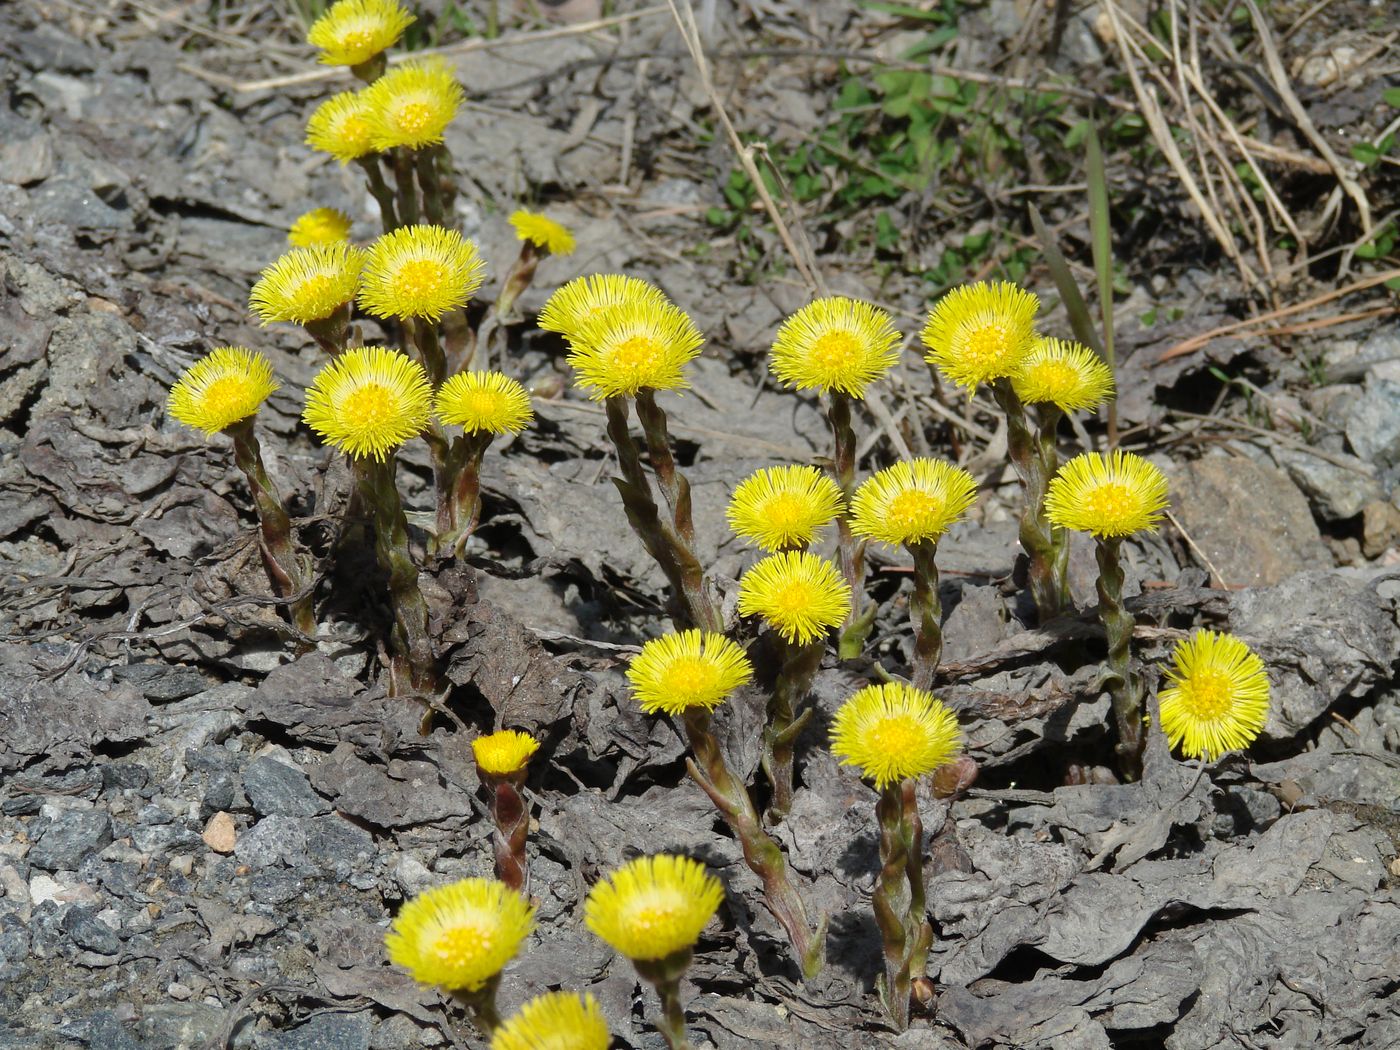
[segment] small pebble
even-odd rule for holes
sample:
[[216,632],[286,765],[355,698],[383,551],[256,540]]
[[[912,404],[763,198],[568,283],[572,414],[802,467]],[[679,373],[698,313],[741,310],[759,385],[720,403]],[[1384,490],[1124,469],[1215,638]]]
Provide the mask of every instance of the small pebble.
[[210,818],[202,834],[202,839],[210,849],[218,853],[227,854],[233,850],[237,839],[236,827],[232,816],[224,811],[218,811]]

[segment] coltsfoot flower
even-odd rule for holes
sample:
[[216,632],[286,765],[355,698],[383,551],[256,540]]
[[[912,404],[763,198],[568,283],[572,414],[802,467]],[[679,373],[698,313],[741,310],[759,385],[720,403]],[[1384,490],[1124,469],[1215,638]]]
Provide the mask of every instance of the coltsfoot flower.
[[1264,662],[1241,640],[1231,634],[1201,630],[1176,645],[1165,678],[1170,685],[1159,692],[1161,724],[1171,747],[1180,747],[1185,756],[1213,761],[1227,751],[1243,749],[1261,733],[1269,709],[1270,689]]
[[1147,460],[1123,450],[1116,450],[1108,456],[1092,452],[1084,453],[1064,464],[1049,484],[1045,505],[1048,518],[1056,526],[1105,538],[1126,536],[1144,530],[1155,530],[1167,505],[1168,482],[1161,471]]
[[422,432],[429,420],[433,391],[422,366],[397,350],[381,347],[359,347],[338,355],[318,373],[307,393],[303,421],[328,443],[351,456],[382,461],[398,446]]
[[491,734],[479,736],[472,741],[473,754],[478,767],[485,773],[497,776],[508,776],[522,770],[539,747],[539,741],[527,732],[512,730],[503,730]]
[[292,249],[263,271],[250,293],[250,307],[264,325],[281,321],[302,324],[327,318],[355,296],[363,263],[363,251],[344,242]]
[[740,615],[759,615],[789,643],[805,644],[821,637],[844,620],[851,608],[851,588],[830,561],[805,551],[787,551],[768,556],[753,566],[741,579],[738,606]]
[[1011,377],[1013,389],[1022,403],[1052,403],[1065,412],[1093,409],[1114,396],[1114,376],[1107,364],[1090,348],[1078,343],[1043,337],[1037,340],[1017,373]]
[[324,207],[311,210],[300,215],[289,228],[288,241],[291,247],[307,247],[348,241],[352,224],[350,218],[338,209]]
[[362,64],[395,44],[415,18],[394,0],[337,0],[309,27],[307,43],[322,50],[319,59],[322,64],[354,66]]
[[611,1037],[597,1000],[591,995],[560,991],[544,994],[528,1001],[492,1035],[491,1050],[608,1050]]
[[973,392],[979,384],[1015,375],[1032,348],[1035,338],[1035,318],[1039,308],[1039,297],[1009,282],[980,282],[951,289],[933,308],[920,336],[928,349],[926,359],[937,366],[950,381]]
[[722,634],[692,629],[648,641],[626,670],[634,696],[645,713],[653,714],[659,711],[678,717],[692,707],[712,710],[753,677],[753,668],[744,651],[734,642]]
[[406,902],[393,922],[385,940],[390,960],[410,973],[418,982],[452,991],[476,991],[502,971],[534,927],[534,909],[519,894],[497,880],[470,878],[427,891]]
[[863,397],[867,386],[887,373],[897,360],[901,337],[888,314],[871,304],[842,297],[818,298],[786,319],[778,330],[770,355],[770,369],[786,386],[827,392],[835,390],[857,398]]
[[371,146],[376,150],[385,151],[396,147],[419,148],[443,142],[443,131],[453,119],[465,99],[464,91],[447,64],[438,57],[401,64],[389,70],[361,92],[368,107]]
[[870,685],[853,694],[836,713],[831,729],[832,752],[844,766],[854,767],[881,790],[899,781],[922,776],[953,760],[961,750],[961,734],[955,714],[931,694],[901,683]]
[[509,221],[514,228],[519,240],[529,243],[552,255],[565,256],[572,254],[576,247],[576,242],[571,230],[545,215],[520,208],[510,215]]
[[658,390],[680,389],[689,385],[682,368],[699,354],[704,338],[686,313],[668,302],[634,299],[601,311],[570,336],[569,364],[577,371],[576,385],[588,391],[594,400],[620,396],[634,396],[643,388]]
[[842,509],[843,497],[839,486],[823,471],[809,465],[787,465],[757,470],[736,487],[728,507],[727,516],[731,529],[739,536],[765,551],[770,552],[807,545],[815,538],[817,530],[829,524]]
[[371,139],[370,109],[363,92],[347,91],[333,96],[322,103],[312,113],[307,122],[306,145],[335,157],[342,166],[374,151]]
[[227,346],[215,349],[182,373],[169,395],[168,412],[176,420],[211,436],[256,413],[269,395],[278,389],[270,363],[264,355],[242,347]]
[[720,881],[708,873],[704,865],[684,856],[658,855],[639,857],[611,873],[591,889],[584,904],[585,923],[591,931],[628,959],[645,961],[658,960],[692,948],[724,898]]
[[851,527],[854,534],[894,545],[936,540],[963,516],[976,499],[976,482],[966,470],[940,460],[922,458],[911,461],[901,461],[874,474],[859,487],[852,500]]
[[436,395],[435,410],[438,417],[444,424],[461,426],[467,432],[485,432],[498,435],[519,432],[532,421],[533,415],[529,395],[520,383],[498,371],[474,371],[456,374],[444,382]]
[[558,288],[547,300],[538,318],[538,328],[558,333],[570,339],[601,312],[611,307],[633,302],[642,302],[661,307],[672,305],[668,297],[659,288],[641,279],[615,274],[595,274],[575,278]]
[[464,239],[459,232],[434,225],[416,225],[399,228],[378,238],[366,252],[359,305],[373,316],[384,318],[423,317],[436,322],[446,312],[464,305],[481,285],[485,275],[485,265],[473,241]]

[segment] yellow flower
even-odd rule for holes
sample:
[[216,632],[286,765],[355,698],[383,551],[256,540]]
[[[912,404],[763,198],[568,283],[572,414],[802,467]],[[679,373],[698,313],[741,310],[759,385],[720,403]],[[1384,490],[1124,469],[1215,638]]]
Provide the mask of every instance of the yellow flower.
[[337,0],[311,26],[308,32],[308,43],[322,50],[319,60],[322,64],[351,66],[360,65],[395,44],[415,18],[394,0]]
[[571,230],[542,214],[521,209],[514,212],[509,219],[517,234],[519,240],[528,242],[552,255],[565,256],[573,253],[576,247],[576,242]]
[[218,347],[183,373],[170,392],[167,411],[177,421],[211,435],[220,432],[232,424],[255,414],[269,395],[278,388],[270,363],[264,355],[242,347]]
[[684,856],[658,855],[640,857],[622,866],[593,887],[585,901],[584,912],[586,927],[620,953],[632,960],[659,960],[693,947],[725,896],[720,881],[708,873],[704,865]]
[[1212,761],[1227,751],[1242,749],[1258,736],[1265,723],[1269,706],[1270,688],[1263,660],[1239,639],[1229,634],[1202,630],[1176,645],[1165,677],[1170,686],[1161,690],[1159,697],[1162,728],[1172,747],[1180,746],[1185,756]]
[[298,217],[289,229],[288,242],[293,247],[306,247],[348,241],[352,224],[349,217],[337,209],[325,207],[311,210]]
[[1012,379],[1012,385],[1019,399],[1025,403],[1053,403],[1065,412],[1094,409],[1114,395],[1114,377],[1112,371],[1096,352],[1082,344],[1050,338],[1040,338]]
[[879,790],[903,780],[922,776],[953,760],[961,750],[962,739],[956,715],[931,694],[900,682],[868,686],[856,692],[840,708],[833,719],[830,736],[833,754],[841,759],[841,765],[856,768],[862,777],[873,780]]
[[801,389],[835,390],[859,398],[869,384],[885,375],[897,360],[901,337],[887,313],[867,303],[842,297],[818,298],[785,320],[778,331],[771,350],[770,369],[784,384]]
[[539,316],[538,325],[542,330],[555,332],[571,338],[588,322],[604,309],[635,301],[641,301],[660,307],[671,305],[666,295],[658,288],[647,282],[636,278],[615,274],[595,275],[576,278],[563,285],[550,296]]
[[423,317],[436,322],[446,312],[464,305],[483,282],[485,266],[474,243],[455,231],[432,225],[417,225],[399,228],[378,238],[367,251],[359,303],[364,310],[379,318]]
[[429,420],[432,390],[422,366],[397,350],[380,347],[359,347],[340,354],[319,372],[307,392],[303,421],[331,445],[354,457],[370,457],[382,462],[391,451],[423,430]]
[[302,324],[329,317],[340,307],[354,298],[363,262],[363,251],[344,242],[291,249],[262,272],[250,294],[250,306],[265,325],[279,320]]
[[659,711],[678,717],[690,708],[714,709],[738,688],[753,679],[753,668],[743,650],[730,639],[719,633],[689,630],[650,640],[631,662],[627,671],[635,699],[646,713],[653,714]]
[[477,764],[483,772],[498,776],[506,776],[522,770],[539,747],[539,741],[529,733],[513,730],[503,730],[487,735],[479,736],[472,741],[473,754]]
[[444,131],[466,98],[448,65],[440,59],[433,58],[404,64],[391,69],[362,91],[368,108],[371,144],[375,150],[384,151],[396,147],[418,148],[443,142]]
[[823,471],[807,465],[789,465],[757,470],[737,486],[728,507],[727,516],[731,528],[739,536],[768,552],[805,546],[813,540],[818,529],[829,524],[842,509],[843,499],[839,486]]
[[874,474],[857,489],[852,502],[851,527],[854,534],[893,545],[936,540],[963,516],[976,499],[976,482],[966,470],[940,460],[922,458],[911,461],[901,461]]
[[746,572],[740,582],[738,610],[741,615],[759,615],[789,642],[804,644],[824,636],[828,630],[839,625],[850,611],[851,595],[849,586],[831,562],[808,552],[787,551],[771,555],[763,559]]
[[346,91],[331,97],[317,107],[310,116],[307,125],[306,144],[336,158],[342,165],[372,152],[370,116],[370,109],[362,92]]
[[544,994],[526,1002],[517,1013],[505,1021],[492,1035],[491,1050],[608,1050],[611,1037],[597,1000],[590,995],[560,991]]
[[1102,537],[1120,537],[1144,530],[1155,530],[1167,505],[1167,480],[1159,469],[1139,456],[1119,449],[1106,456],[1091,452],[1081,454],[1062,466],[1049,485],[1045,505],[1047,516],[1053,525]]
[[635,396],[643,387],[657,390],[680,389],[689,385],[681,369],[699,354],[704,338],[686,313],[671,304],[638,299],[602,310],[570,337],[569,364],[575,369],[577,386],[590,391],[594,401],[617,396]]
[[1032,348],[1035,337],[1035,316],[1039,308],[1039,300],[1035,295],[1007,282],[980,282],[952,289],[933,308],[922,332],[922,339],[928,349],[926,359],[935,364],[954,383],[974,391],[978,384],[1015,374]]
[[480,878],[469,878],[421,893],[404,904],[385,939],[390,961],[407,970],[416,981],[453,991],[476,991],[498,974],[513,957],[534,926],[534,908],[502,882]]
[[435,410],[438,417],[444,424],[462,426],[465,431],[498,434],[517,433],[533,420],[530,398],[520,383],[500,372],[473,372],[455,374],[444,382],[436,395]]

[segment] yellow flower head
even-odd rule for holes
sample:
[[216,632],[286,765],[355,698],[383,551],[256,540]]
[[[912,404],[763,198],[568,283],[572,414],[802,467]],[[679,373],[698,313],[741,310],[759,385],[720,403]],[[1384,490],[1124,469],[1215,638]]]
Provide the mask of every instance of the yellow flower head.
[[271,322],[284,321],[302,324],[326,318],[354,297],[359,282],[363,258],[363,251],[343,241],[289,250],[262,272],[250,293],[250,307],[265,326]]
[[435,410],[438,417],[444,424],[461,426],[467,432],[486,432],[498,435],[519,432],[533,420],[533,414],[529,396],[519,382],[498,371],[474,371],[456,374],[444,382],[436,395]]
[[1016,374],[1012,376],[1012,385],[1019,399],[1026,403],[1052,403],[1065,412],[1093,409],[1114,396],[1114,377],[1112,371],[1096,352],[1082,344],[1043,337],[1038,339]]
[[635,396],[643,387],[658,390],[680,389],[689,385],[682,368],[698,355],[705,339],[685,312],[671,304],[637,299],[601,311],[570,337],[569,363],[577,372],[576,385],[591,392],[593,400],[619,396]]
[[831,726],[832,753],[841,759],[841,765],[857,768],[862,777],[873,780],[879,790],[903,780],[922,776],[953,760],[961,752],[961,734],[955,714],[931,694],[900,682],[867,686],[854,694],[838,709]]
[[771,350],[770,369],[786,386],[828,392],[834,390],[860,398],[869,384],[885,375],[897,360],[901,337],[887,313],[867,303],[842,297],[818,298],[785,320],[778,331]]
[[1035,341],[1035,318],[1040,302],[1035,295],[1007,282],[979,282],[950,290],[934,307],[921,334],[928,351],[925,358],[936,365],[954,383],[974,391],[978,384],[1016,374]]
[[911,461],[901,461],[874,474],[857,489],[852,502],[852,533],[892,545],[936,540],[963,516],[976,499],[976,482],[966,470],[940,460],[922,458]]
[[319,60],[322,64],[351,66],[360,65],[395,44],[415,18],[394,0],[337,0],[311,26],[308,32],[308,43],[322,50]]
[[298,217],[289,229],[288,240],[291,247],[306,247],[348,241],[351,228],[351,219],[338,209],[325,207],[311,210]]
[[658,855],[640,857],[622,866],[593,887],[584,904],[584,918],[588,928],[622,955],[634,960],[659,960],[693,947],[725,896],[719,880],[709,874],[703,864],[684,856]]
[[455,231],[432,225],[416,225],[399,228],[378,238],[367,251],[358,304],[369,313],[380,318],[423,317],[436,322],[448,311],[463,306],[483,282],[485,266],[474,243]]
[[560,991],[545,994],[528,1001],[496,1030],[492,1037],[491,1050],[609,1050],[611,1037],[597,1000],[591,995]]
[[438,58],[403,63],[391,69],[362,91],[368,107],[371,146],[378,151],[385,151],[394,147],[418,148],[443,142],[443,131],[453,119],[466,97],[447,63]]
[[487,735],[479,736],[472,741],[473,754],[478,767],[485,773],[498,776],[506,776],[522,770],[539,747],[539,741],[528,733],[515,730],[503,730]]
[[319,372],[307,392],[303,421],[331,445],[353,457],[382,460],[398,446],[423,431],[430,417],[432,389],[422,366],[397,350],[381,347],[359,347],[340,354]]
[[559,288],[550,296],[538,318],[538,328],[558,333],[572,339],[581,328],[604,310],[617,305],[638,301],[661,307],[672,305],[660,288],[640,279],[616,274],[593,275],[575,278]]
[[543,214],[521,209],[514,212],[509,218],[519,240],[530,243],[552,255],[565,256],[573,253],[576,247],[576,242],[571,230]]
[[627,673],[635,698],[645,713],[653,714],[659,711],[677,717],[692,708],[714,709],[737,689],[753,678],[753,668],[743,650],[730,639],[719,633],[688,630],[660,637],[647,642],[630,664]]
[[1155,530],[1167,505],[1168,481],[1159,469],[1137,455],[1116,449],[1108,456],[1090,452],[1081,454],[1062,466],[1049,485],[1045,505],[1047,516],[1053,525],[1102,537],[1120,537],[1144,530]]
[[1270,688],[1263,660],[1239,639],[1229,634],[1202,630],[1176,645],[1165,677],[1170,686],[1159,691],[1161,725],[1171,747],[1180,746],[1185,756],[1212,761],[1227,751],[1242,749],[1258,736],[1265,723],[1269,706]]
[[534,909],[521,895],[497,880],[470,878],[424,892],[405,903],[384,939],[391,962],[407,970],[416,981],[451,991],[475,991],[500,972],[513,957],[534,926]]
[[821,637],[844,620],[851,608],[850,587],[830,561],[805,551],[787,551],[768,556],[752,567],[741,579],[738,606],[740,615],[759,615],[788,642],[805,644]]
[[168,413],[178,421],[212,436],[234,423],[254,415],[268,396],[278,388],[270,363],[264,355],[242,347],[219,347],[181,374],[168,398]]
[[372,152],[374,148],[371,141],[370,109],[363,92],[346,91],[333,96],[322,103],[313,112],[307,122],[306,144],[317,150],[330,154],[343,165]]
[[818,529],[828,525],[842,509],[843,499],[841,489],[827,474],[815,467],[804,465],[788,465],[757,470],[736,487],[727,510],[728,523],[735,533],[766,552],[807,546],[813,540]]

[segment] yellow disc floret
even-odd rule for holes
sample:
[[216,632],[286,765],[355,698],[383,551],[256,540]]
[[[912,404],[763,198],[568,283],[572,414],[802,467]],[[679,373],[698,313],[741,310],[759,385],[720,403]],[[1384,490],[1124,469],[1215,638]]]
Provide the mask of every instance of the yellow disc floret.
[[638,278],[615,274],[594,274],[573,279],[556,290],[546,302],[538,318],[538,326],[543,330],[559,333],[571,339],[589,322],[605,309],[626,303],[643,302],[659,307],[672,305],[665,293],[655,286]]
[[899,682],[864,687],[849,698],[835,714],[831,728],[831,748],[843,765],[856,768],[862,777],[872,780],[879,790],[901,781],[922,776],[953,760],[961,752],[961,734],[955,714],[929,693]]
[[928,351],[926,359],[937,366],[949,380],[972,391],[981,383],[1015,375],[1032,348],[1036,337],[1035,320],[1040,302],[1035,295],[1009,282],[981,282],[952,289],[934,307],[921,334]]
[[738,609],[741,615],[759,615],[788,642],[802,644],[816,640],[841,623],[850,611],[851,597],[850,587],[830,561],[805,551],[787,551],[767,556],[745,573],[740,582]]
[[352,66],[362,64],[395,44],[409,25],[415,21],[414,17],[395,0],[337,0],[310,27],[307,38],[309,44],[321,50],[319,60],[322,64]]
[[360,307],[376,317],[389,318],[423,317],[436,322],[448,311],[463,306],[483,283],[485,267],[474,242],[465,239],[456,231],[433,225],[416,225],[399,228],[378,238],[367,251],[359,300]]
[[611,1042],[611,1036],[597,1001],[593,996],[560,991],[545,994],[528,1001],[496,1030],[492,1037],[491,1050],[607,1050]]
[[835,390],[859,398],[870,383],[884,376],[896,362],[901,338],[888,313],[867,303],[842,297],[818,298],[789,317],[780,327],[771,350],[770,369],[784,384],[799,389]]
[[270,363],[264,355],[242,347],[219,347],[181,374],[169,395],[168,412],[177,421],[211,435],[255,414],[269,395],[278,388]]
[[520,383],[500,372],[492,371],[459,373],[449,378],[438,391],[435,402],[435,413],[444,424],[461,426],[467,432],[484,432],[498,435],[519,432],[532,421],[533,417],[529,395]]
[[539,747],[539,741],[529,733],[515,730],[503,730],[494,733],[477,737],[472,742],[473,754],[478,767],[485,773],[498,776],[507,776],[523,769]]
[[1050,338],[1039,338],[1019,369],[1012,377],[1012,386],[1023,403],[1050,403],[1067,412],[1093,409],[1114,396],[1114,377],[1112,371],[1096,352],[1082,344]]
[[329,317],[354,297],[359,282],[364,252],[344,242],[291,249],[262,272],[250,293],[250,307],[264,325],[279,321],[303,324]]
[[758,470],[740,483],[735,489],[727,510],[728,521],[735,534],[768,552],[804,547],[815,538],[817,530],[829,524],[841,510],[844,502],[840,488],[827,474],[815,467],[804,465],[788,465]]
[[320,371],[307,392],[303,421],[328,443],[353,457],[384,460],[391,451],[423,431],[430,417],[432,389],[422,366],[397,350],[381,347],[360,347],[343,352]]
[[1260,734],[1269,710],[1270,688],[1264,662],[1241,640],[1229,634],[1202,630],[1176,645],[1165,677],[1168,687],[1159,691],[1161,725],[1171,747],[1180,747],[1185,756],[1213,761],[1225,752],[1244,748]]
[[521,895],[497,880],[469,878],[422,893],[406,902],[393,922],[385,941],[390,960],[410,973],[418,982],[452,991],[476,991],[502,971],[534,927],[534,910]]
[[307,247],[348,241],[351,229],[351,219],[342,212],[334,208],[324,207],[311,210],[298,217],[289,229],[288,240],[291,247]]
[[630,663],[627,673],[636,700],[645,712],[653,714],[660,711],[677,717],[690,708],[714,709],[738,688],[753,679],[753,668],[742,648],[720,633],[688,630],[650,640]]
[[508,218],[520,241],[527,242],[552,255],[565,256],[573,253],[576,247],[576,242],[571,230],[542,214],[519,209]]
[[649,300],[632,300],[601,311],[570,337],[569,363],[576,371],[576,385],[588,391],[594,400],[620,396],[635,396],[641,389],[668,390],[689,386],[682,368],[698,355],[705,339],[685,312],[667,302],[662,304]]
[[370,110],[363,92],[346,91],[333,96],[322,103],[312,112],[307,124],[306,143],[314,149],[327,153],[336,158],[343,165],[374,151],[371,139]]
[[940,460],[921,458],[910,461],[901,461],[874,474],[859,487],[852,501],[851,529],[857,535],[893,545],[936,540],[963,516],[976,499],[976,482],[966,470]]
[[658,960],[692,948],[724,898],[720,881],[708,873],[704,865],[684,856],[658,855],[641,857],[612,872],[589,892],[584,908],[585,923],[591,931],[624,956],[634,960]]
[[368,110],[371,144],[375,150],[384,151],[396,147],[420,148],[443,142],[443,132],[465,100],[464,92],[449,66],[439,57],[407,63],[393,68],[362,91]]
[[1116,450],[1107,456],[1091,452],[1081,454],[1062,466],[1049,485],[1045,505],[1047,516],[1053,525],[1106,538],[1126,536],[1144,530],[1155,530],[1167,505],[1168,482],[1161,471],[1151,463],[1132,453]]

